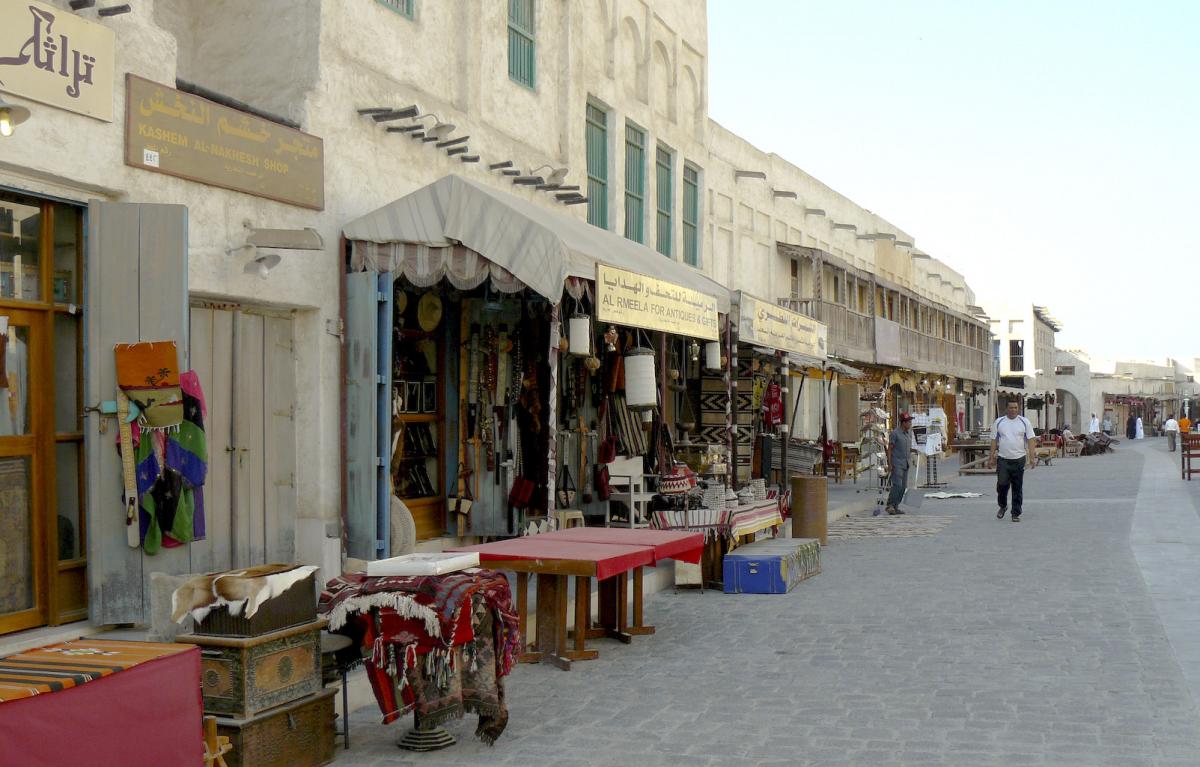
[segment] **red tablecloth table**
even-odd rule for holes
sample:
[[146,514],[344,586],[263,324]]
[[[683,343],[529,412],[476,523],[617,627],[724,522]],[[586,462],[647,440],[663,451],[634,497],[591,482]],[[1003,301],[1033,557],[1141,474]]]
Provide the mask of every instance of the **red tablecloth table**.
[[[588,636],[609,636],[625,642],[632,641],[625,619],[625,588],[627,572],[657,562],[654,547],[611,543],[598,543],[560,539],[543,534],[448,550],[477,552],[487,566],[517,573],[517,599],[521,636],[525,637],[528,602],[528,574],[537,575],[537,631],[533,651],[521,654],[522,662],[546,661],[568,671],[572,661],[596,659],[599,653],[584,646]],[[574,641],[573,649],[567,650],[567,617],[568,577],[576,577],[576,593],[585,597],[576,599]],[[590,625],[590,580],[593,576],[602,584],[600,626],[594,630]]]
[[203,710],[200,687],[200,650],[197,646],[83,639],[37,649],[0,659],[0,763],[28,765],[153,765],[157,767],[202,767],[204,755],[202,726]]

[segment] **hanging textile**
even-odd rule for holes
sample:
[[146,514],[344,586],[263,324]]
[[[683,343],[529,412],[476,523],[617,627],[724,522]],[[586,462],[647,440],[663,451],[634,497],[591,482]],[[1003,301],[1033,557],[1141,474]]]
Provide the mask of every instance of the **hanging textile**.
[[132,436],[139,506],[139,529],[143,550],[148,554],[155,554],[163,547],[174,547],[205,537],[205,525],[202,487],[207,475],[207,443],[204,428],[206,406],[197,374],[192,370],[179,377],[183,417],[179,425],[167,431],[142,427],[140,423],[133,424]]
[[114,345],[117,385],[138,408],[140,412],[138,422],[141,428],[150,430],[171,429],[179,426],[183,420],[183,401],[179,383],[177,351],[175,341],[157,341]]

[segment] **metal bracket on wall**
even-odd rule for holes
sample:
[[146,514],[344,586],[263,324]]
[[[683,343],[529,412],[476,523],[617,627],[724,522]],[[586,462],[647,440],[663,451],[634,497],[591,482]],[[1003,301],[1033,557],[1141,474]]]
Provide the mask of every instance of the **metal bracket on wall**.
[[340,318],[336,319],[326,319],[326,333],[339,339],[340,344],[345,342],[345,327],[343,319]]

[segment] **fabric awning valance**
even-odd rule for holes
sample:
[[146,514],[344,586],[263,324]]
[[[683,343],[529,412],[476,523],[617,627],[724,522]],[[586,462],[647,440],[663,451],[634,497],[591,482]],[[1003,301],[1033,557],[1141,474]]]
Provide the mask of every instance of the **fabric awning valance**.
[[395,244],[398,257],[404,258],[403,244],[417,244],[437,248],[462,243],[554,303],[560,299],[565,281],[570,277],[594,279],[598,262],[656,277],[716,297],[719,312],[727,313],[731,302],[728,290],[699,271],[668,258],[647,247],[573,217],[452,174],[399,199],[346,225],[342,231],[347,240],[380,244]]

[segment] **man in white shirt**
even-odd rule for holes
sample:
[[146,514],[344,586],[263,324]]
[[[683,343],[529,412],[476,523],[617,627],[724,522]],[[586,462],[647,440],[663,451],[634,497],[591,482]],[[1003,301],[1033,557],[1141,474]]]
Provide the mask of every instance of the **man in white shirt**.
[[1023,502],[1023,475],[1026,463],[1032,471],[1036,466],[1036,436],[1030,421],[1019,413],[1019,405],[1015,400],[1007,403],[1007,413],[996,421],[993,427],[993,438],[988,465],[994,465],[997,471],[998,519],[1002,519],[1008,509],[1008,497],[1010,485],[1012,489],[1012,522],[1020,522]]
[[1180,430],[1180,425],[1175,419],[1173,415],[1169,415],[1162,427],[1167,439],[1169,452],[1174,452],[1176,448],[1177,437]]
[[1100,422],[1096,415],[1093,413],[1090,420],[1088,433],[1093,434],[1100,432]]

